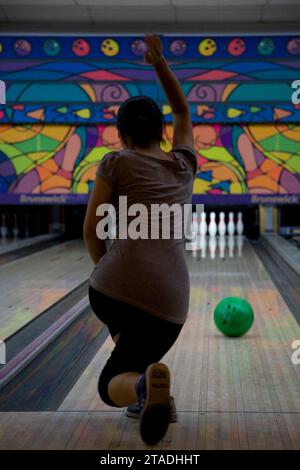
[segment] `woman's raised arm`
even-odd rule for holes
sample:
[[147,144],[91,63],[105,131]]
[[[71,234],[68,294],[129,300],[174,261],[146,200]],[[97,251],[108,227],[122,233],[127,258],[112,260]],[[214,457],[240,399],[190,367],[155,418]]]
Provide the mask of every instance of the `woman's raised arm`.
[[194,149],[194,143],[192,125],[188,103],[178,80],[168,65],[166,60],[163,55],[162,43],[158,35],[146,35],[145,39],[148,49],[145,55],[145,61],[153,66],[166,95],[173,112],[173,124],[174,128],[173,145],[184,144]]

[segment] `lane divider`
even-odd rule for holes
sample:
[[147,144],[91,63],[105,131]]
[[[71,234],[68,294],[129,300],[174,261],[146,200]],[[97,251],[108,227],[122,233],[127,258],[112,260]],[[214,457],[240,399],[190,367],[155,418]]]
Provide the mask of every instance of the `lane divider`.
[[5,365],[0,370],[0,390],[5,386],[30,363],[55,339],[65,330],[88,308],[89,304],[88,296],[86,296],[72,307],[61,317],[56,321],[39,336],[36,338]]

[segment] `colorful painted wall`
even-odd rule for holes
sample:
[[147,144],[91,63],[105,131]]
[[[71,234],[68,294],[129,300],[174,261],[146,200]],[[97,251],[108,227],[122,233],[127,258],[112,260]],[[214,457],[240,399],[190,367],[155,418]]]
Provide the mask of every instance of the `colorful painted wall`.
[[[99,160],[110,150],[121,147],[115,126],[118,105],[127,97],[143,94],[153,97],[162,108],[167,124],[164,148],[170,149],[172,140],[171,111],[159,86],[152,68],[143,63],[144,41],[137,37],[8,37],[0,37],[0,79],[6,83],[6,103],[0,107],[0,203],[27,202],[23,195],[29,195],[38,202],[86,202]],[[292,82],[300,78],[300,37],[279,36],[273,37],[218,37],[212,38],[167,36],[163,38],[165,54],[182,85],[190,105],[194,127],[194,134],[199,166],[194,188],[194,200],[214,203],[239,202],[256,202],[258,196],[271,198],[276,202],[300,202],[300,104],[292,104]]]

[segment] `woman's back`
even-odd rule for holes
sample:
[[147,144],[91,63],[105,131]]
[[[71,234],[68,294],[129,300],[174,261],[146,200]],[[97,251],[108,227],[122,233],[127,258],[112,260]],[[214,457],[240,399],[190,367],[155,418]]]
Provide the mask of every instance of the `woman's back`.
[[[126,213],[133,204],[143,204],[142,212],[136,213],[142,226],[134,224],[132,230],[126,231],[126,239],[116,239],[107,253],[100,259],[91,277],[91,286],[108,295],[141,308],[161,318],[177,323],[183,323],[187,313],[189,297],[189,278],[184,253],[183,210],[185,204],[190,204],[196,167],[196,157],[194,151],[183,144],[172,148],[169,158],[159,158],[133,150],[126,150],[111,153],[104,158],[98,168],[97,175],[103,178],[114,188],[113,197],[113,204],[116,209],[118,230],[125,221],[126,230],[135,217]],[[143,238],[133,239],[140,234]],[[123,225],[121,233],[125,234]],[[177,217],[175,225],[173,217]],[[161,213],[159,207],[164,208]],[[175,216],[172,207],[176,210]]]

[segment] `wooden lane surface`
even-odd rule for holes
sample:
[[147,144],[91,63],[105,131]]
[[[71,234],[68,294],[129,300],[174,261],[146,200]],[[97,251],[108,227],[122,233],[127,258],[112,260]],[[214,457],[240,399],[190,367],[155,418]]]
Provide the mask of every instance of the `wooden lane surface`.
[[1,266],[0,275],[0,337],[3,341],[35,318],[87,279],[92,270],[92,264],[82,241],[74,240],[63,243]]
[[[191,300],[189,318],[175,345],[165,357],[165,361],[172,370],[172,392],[175,396],[177,407],[180,411],[239,412],[300,412],[300,367],[292,364],[291,357],[292,353],[291,344],[296,339],[300,339],[300,328],[276,289],[250,244],[245,243],[243,257],[225,260],[215,259],[198,260],[189,258],[191,277]],[[103,404],[97,394],[97,383],[99,374],[113,347],[112,340],[108,339],[62,404],[60,410],[111,410]],[[213,320],[213,310],[218,301],[229,295],[244,297],[252,304],[255,314],[255,322],[251,331],[242,338],[225,338],[215,327]]]
[[[116,411],[74,412],[58,412],[0,412],[0,450],[26,449],[27,450],[50,449],[108,450],[112,449],[125,450],[152,449],[144,444],[138,436],[138,421],[126,418],[122,412]],[[276,413],[265,413],[179,412],[179,420],[177,424],[171,424],[165,438],[153,449],[170,450],[198,450],[230,449],[253,450],[268,449],[279,450],[300,448],[300,413],[282,413],[280,422]]]
[[[191,300],[189,318],[177,342],[165,359],[172,372],[172,390],[179,413],[179,423],[171,425],[166,436],[158,447],[164,449],[300,449],[300,366],[293,365],[291,359],[293,341],[300,338],[300,328],[286,305],[250,244],[245,242],[243,256],[225,260],[195,259],[189,256],[189,264],[191,276]],[[34,428],[36,433],[24,445],[36,448],[42,445],[38,430],[41,425],[44,435],[50,437],[57,427],[63,426],[63,419],[59,416],[71,416],[64,422],[70,427],[68,443],[63,439],[58,443],[65,448],[132,449],[146,449],[138,437],[138,421],[125,417],[124,410],[110,408],[103,404],[97,394],[97,383],[99,374],[111,351],[112,341],[108,339],[63,402],[58,412],[51,415],[51,425],[47,423],[42,414],[35,414]],[[212,315],[215,306],[222,298],[233,295],[247,298],[255,311],[255,322],[253,328],[245,337],[233,339],[224,337],[215,328]],[[18,420],[23,419],[21,414],[14,415],[10,413],[0,419],[2,430],[18,429]],[[10,441],[6,436],[6,444],[18,446]],[[59,424],[55,425],[55,420],[61,420]],[[4,443],[0,437],[0,447]]]

